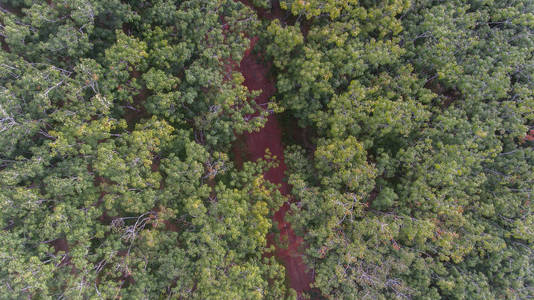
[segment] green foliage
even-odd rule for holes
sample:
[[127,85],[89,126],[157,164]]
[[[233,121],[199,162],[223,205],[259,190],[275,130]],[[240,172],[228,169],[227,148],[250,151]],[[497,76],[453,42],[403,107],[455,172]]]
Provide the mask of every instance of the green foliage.
[[246,164],[241,170],[235,169],[227,154],[235,133],[260,129],[273,105],[263,108],[257,117],[248,117],[260,107],[250,100],[254,95],[243,86],[243,76],[232,68],[233,62],[240,60],[249,42],[244,32],[256,30],[256,21],[244,5],[231,1],[130,1],[128,5],[120,1],[9,1],[0,11],[0,87],[0,219],[2,231],[0,250],[0,294],[2,299],[32,298],[99,299],[117,298],[280,299],[287,294],[283,267],[273,258],[263,257],[268,251],[266,236],[271,229],[271,217],[284,200],[274,185],[262,178],[262,172],[276,164],[270,159]]
[[[272,156],[236,167],[229,152],[237,134],[261,130],[270,113],[286,110],[310,136],[290,141],[285,153],[292,202],[287,217],[296,233],[304,238],[304,260],[313,270],[315,292],[331,299],[526,299],[534,297],[534,216],[533,211],[534,154],[532,139],[534,116],[533,50],[534,4],[530,1],[455,0],[451,1],[405,0],[281,0],[282,18],[259,22],[253,10],[237,0],[131,0],[69,0],[57,1],[5,0],[0,8],[0,298],[129,299],[297,299],[266,237],[273,231],[271,218],[287,198],[261,174],[278,165]],[[256,50],[270,63],[277,90],[273,101],[260,105],[251,100],[260,93],[249,91],[238,68],[252,37],[259,36]],[[273,1],[253,0],[250,7],[271,8]]]
[[306,261],[315,271],[315,286],[326,296],[337,299],[361,298],[470,299],[506,298],[510,299],[531,297],[533,250],[531,235],[532,209],[531,196],[534,152],[524,137],[532,121],[532,52],[532,4],[527,1],[508,3],[493,1],[281,1],[281,5],[300,19],[305,16],[304,26],[281,25],[276,21],[272,21],[265,37],[269,45],[288,44],[287,51],[266,48],[276,67],[278,98],[299,120],[299,124],[315,132],[316,146],[305,151],[298,147],[289,147],[286,153],[289,180],[296,203],[292,205],[291,222],[308,244]]
[[272,2],[272,0],[251,0],[251,3],[255,6],[257,7],[266,9],[271,8]]

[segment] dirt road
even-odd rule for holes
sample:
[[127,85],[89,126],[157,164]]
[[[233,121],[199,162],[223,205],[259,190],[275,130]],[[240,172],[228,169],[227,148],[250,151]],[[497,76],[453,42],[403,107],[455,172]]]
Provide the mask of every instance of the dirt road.
[[[313,280],[312,274],[302,260],[302,238],[295,235],[290,225],[285,219],[285,215],[289,208],[289,203],[286,202],[274,215],[273,220],[277,222],[280,233],[280,243],[274,243],[276,247],[275,256],[282,262],[286,269],[286,274],[289,281],[289,286],[297,291],[298,295],[310,289],[310,284]],[[286,169],[284,161],[284,151],[281,139],[282,135],[280,126],[275,116],[270,115],[266,124],[261,130],[250,134],[246,133],[241,138],[241,149],[233,150],[243,152],[238,156],[243,157],[245,152],[248,159],[253,161],[264,156],[267,148],[279,159],[279,167],[271,169],[264,175],[266,179],[275,184],[280,184],[280,192],[285,195],[289,195],[290,186],[283,180]],[[259,104],[267,103],[269,99],[275,92],[275,84],[268,76],[269,66],[262,63],[261,59],[251,52],[257,39],[252,39],[250,47],[240,64],[239,69],[245,79],[244,84],[251,90],[262,90],[261,94],[254,100]],[[269,236],[269,243],[273,244],[274,236]]]

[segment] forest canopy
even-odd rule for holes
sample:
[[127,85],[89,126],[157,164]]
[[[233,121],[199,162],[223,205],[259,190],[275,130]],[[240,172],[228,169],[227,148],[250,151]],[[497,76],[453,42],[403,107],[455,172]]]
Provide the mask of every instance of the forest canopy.
[[[528,299],[534,297],[534,4],[532,0],[250,0],[0,0],[0,299],[482,299]],[[246,58],[269,70],[263,75],[273,84],[272,95],[263,103],[258,96],[269,88],[256,89],[244,72]],[[284,152],[274,154],[266,147],[262,159],[252,159],[246,138],[255,135],[274,142],[281,138]],[[279,254],[285,251],[302,259],[313,281],[299,290],[289,265]],[[293,248],[282,230],[292,230],[302,241],[297,250]],[[268,171],[285,170],[283,181],[269,180]],[[280,137],[261,133],[276,122]]]

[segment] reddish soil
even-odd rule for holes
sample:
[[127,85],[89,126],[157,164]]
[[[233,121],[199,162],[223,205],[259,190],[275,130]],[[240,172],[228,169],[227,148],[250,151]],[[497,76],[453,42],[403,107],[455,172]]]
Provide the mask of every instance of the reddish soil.
[[[289,203],[287,202],[273,215],[273,220],[277,222],[280,234],[278,242],[273,235],[268,237],[269,243],[275,246],[275,254],[278,259],[285,267],[290,287],[296,290],[300,298],[303,292],[310,290],[310,284],[313,280],[313,276],[310,270],[303,262],[302,257],[303,241],[301,237],[296,236],[291,227],[284,217],[289,208]],[[284,162],[283,146],[281,141],[282,135],[280,126],[274,115],[270,115],[265,125],[259,132],[247,133],[243,134],[234,148],[235,156],[239,158],[246,158],[253,161],[264,157],[267,149],[279,159],[279,166],[268,171],[264,175],[266,179],[273,183],[280,185],[280,192],[285,195],[289,195],[289,186],[283,179],[287,168]],[[254,38],[249,49],[245,54],[239,68],[245,79],[244,84],[250,90],[262,90],[261,94],[255,99],[258,104],[267,103],[269,99],[275,92],[274,82],[268,76],[270,65],[263,64],[261,58],[250,52],[258,39]]]

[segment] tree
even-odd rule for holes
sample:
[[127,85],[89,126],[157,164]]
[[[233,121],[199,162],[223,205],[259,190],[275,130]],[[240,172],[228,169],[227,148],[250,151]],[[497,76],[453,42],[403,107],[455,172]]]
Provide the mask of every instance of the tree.
[[257,130],[264,122],[271,105],[254,118],[249,117],[259,106],[249,99],[255,95],[242,86],[243,76],[230,68],[234,61],[239,61],[249,43],[244,31],[254,31],[257,25],[248,8],[234,1],[130,1],[128,5],[120,1],[74,1],[10,1],[1,9],[0,96],[0,196],[2,240],[0,247],[0,294],[6,299],[28,297],[83,299],[88,298],[261,298],[280,299],[287,294],[282,266],[275,259],[262,256],[268,251],[266,237],[272,226],[270,216],[285,201],[275,186],[262,178],[262,173],[276,163],[270,158],[236,169],[228,157],[228,149],[237,132]]
[[296,203],[292,205],[291,222],[307,243],[307,263],[315,269],[315,286],[326,296],[334,298],[361,298],[472,299],[529,297],[532,275],[527,270],[532,263],[532,246],[527,228],[531,218],[530,188],[532,168],[532,148],[523,141],[532,117],[530,68],[526,62],[531,58],[532,44],[527,40],[531,30],[531,5],[525,2],[509,3],[466,1],[439,3],[429,1],[349,2],[285,1],[281,4],[300,19],[306,16],[306,27],[273,24],[264,38],[273,46],[292,32],[307,32],[302,42],[290,43],[289,52],[269,51],[276,68],[278,97],[300,124],[314,132],[317,147],[305,150],[291,146],[286,154],[289,180]]

